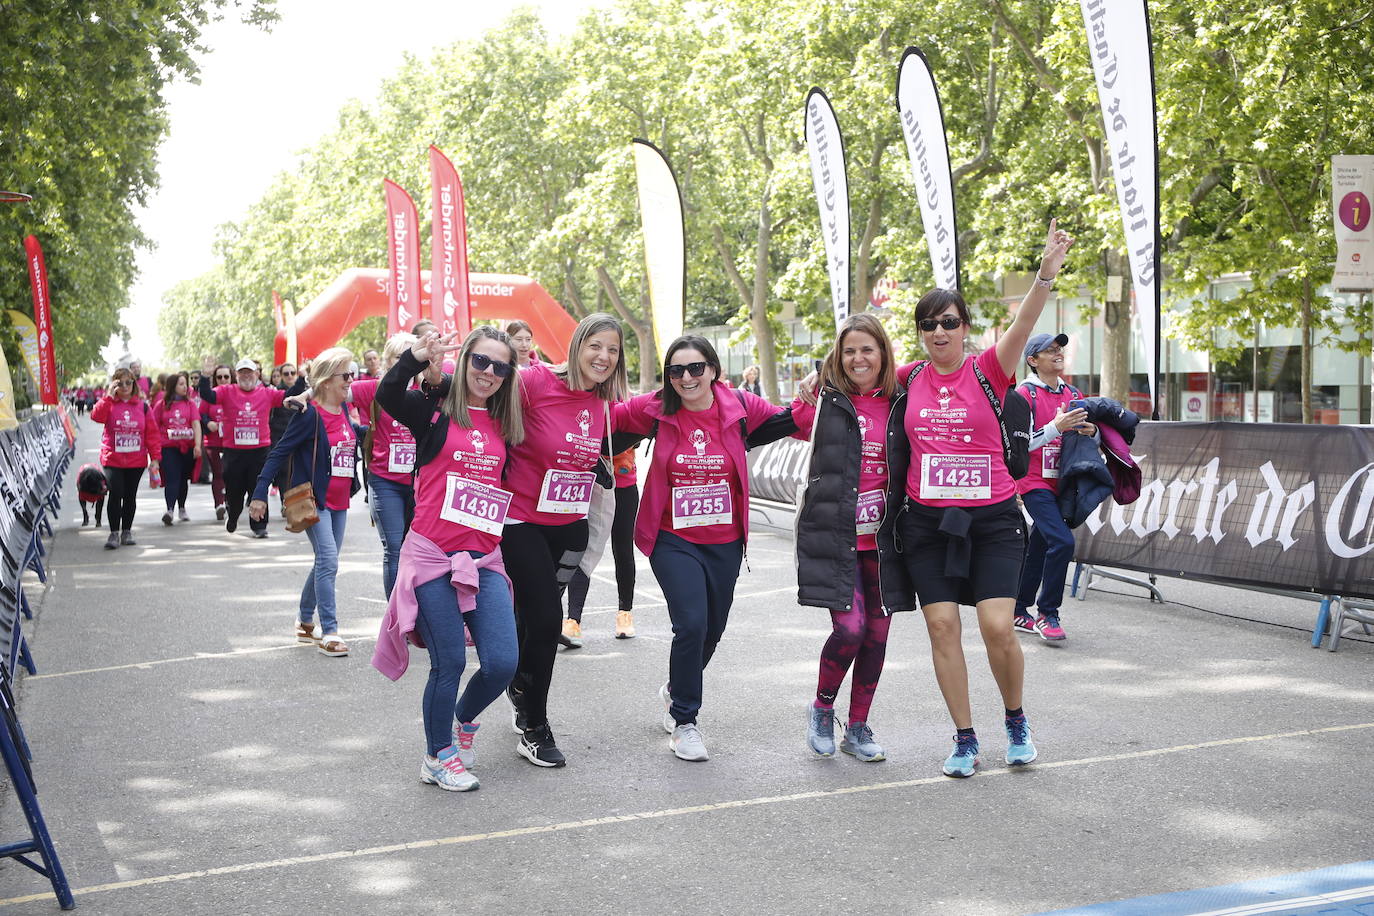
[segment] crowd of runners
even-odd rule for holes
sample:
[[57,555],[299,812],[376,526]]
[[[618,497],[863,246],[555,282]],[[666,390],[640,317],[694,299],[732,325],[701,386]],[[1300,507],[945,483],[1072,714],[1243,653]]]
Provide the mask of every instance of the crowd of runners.
[[[971,604],[1003,706],[1007,764],[1029,765],[1037,756],[1023,702],[1023,660],[1017,630],[1057,643],[1066,639],[1059,612],[1073,539],[1054,502],[1061,448],[1068,436],[1100,436],[1063,376],[1065,336],[1032,332],[1073,239],[1051,223],[1036,281],[994,347],[969,353],[970,315],[961,294],[936,288],[920,299],[914,315],[926,359],[901,366],[882,324],[868,313],[848,317],[823,363],[790,406],[778,407],[757,394],[757,374],[732,388],[710,341],[688,333],[667,345],[660,389],[633,395],[628,382],[621,322],[601,313],[580,321],[557,365],[538,358],[529,325],[479,326],[460,340],[424,321],[357,361],[346,348],[327,349],[301,368],[279,365],[267,377],[251,358],[168,375],[150,384],[135,365],[117,369],[90,413],[104,428],[100,460],[111,550],[131,543],[136,494],[145,470],[161,479],[167,525],[187,520],[187,484],[209,476],[215,515],[234,533],[246,506],[251,537],[266,538],[274,489],[283,515],[303,526],[314,553],[294,624],[294,637],[335,658],[351,651],[340,635],[335,583],[348,513],[362,486],[382,545],[381,584],[388,602],[371,662],[393,681],[407,670],[411,646],[423,646],[431,662],[421,702],[425,746],[419,778],[448,790],[474,789],[478,719],[503,692],[513,708],[518,753],[536,767],[565,766],[547,708],[558,649],[582,646],[580,619],[593,570],[609,544],[618,584],[617,638],[633,638],[634,547],[646,555],[666,601],[673,637],[661,698],[669,748],[680,760],[705,761],[710,756],[697,719],[706,697],[704,674],[725,632],[749,535],[748,449],[788,436],[812,440],[811,462],[797,507],[796,546],[799,603],[829,611],[833,630],[820,650],[816,694],[807,707],[805,741],[812,753],[875,762],[887,756],[868,725],[894,612],[921,609],[930,641],[934,671],[956,732],[943,773],[971,777],[981,751],[971,712],[959,606]],[[1031,429],[1011,434],[1007,393],[1024,367]],[[842,728],[834,708],[847,674],[851,689]],[[1016,467],[1016,435],[1029,439],[1029,466]],[[635,452],[646,438],[655,443],[640,467]],[[470,646],[478,664],[464,684]]]

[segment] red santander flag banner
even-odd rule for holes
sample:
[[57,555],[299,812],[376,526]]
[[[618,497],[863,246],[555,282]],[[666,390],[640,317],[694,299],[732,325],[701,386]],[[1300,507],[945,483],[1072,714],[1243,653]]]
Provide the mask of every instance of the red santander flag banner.
[[428,149],[432,182],[431,267],[431,319],[444,335],[458,330],[465,336],[471,329],[471,313],[468,278],[467,238],[464,196],[460,178],[454,166],[443,152],[433,145]]
[[418,217],[416,206],[408,193],[389,179],[384,181],[387,211],[387,239],[390,273],[390,298],[388,318],[388,337],[403,330],[408,330],[419,318],[420,292],[420,279]]
[[56,376],[52,321],[47,274],[41,245],[35,237],[31,235],[24,240],[26,256],[31,283],[35,322],[38,333],[40,398],[43,404],[54,405],[59,404]]

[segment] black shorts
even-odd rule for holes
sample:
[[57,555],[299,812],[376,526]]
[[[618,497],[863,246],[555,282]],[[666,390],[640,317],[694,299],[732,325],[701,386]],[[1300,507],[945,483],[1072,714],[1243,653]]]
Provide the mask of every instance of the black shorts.
[[897,520],[898,549],[915,588],[920,607],[945,601],[971,605],[990,598],[1014,598],[1017,594],[1027,541],[1025,518],[1013,497],[1000,503],[987,506],[961,508],[968,515],[966,575],[950,575],[950,564],[957,565],[963,539],[946,534],[940,530],[948,510],[921,505],[909,499],[905,501]]

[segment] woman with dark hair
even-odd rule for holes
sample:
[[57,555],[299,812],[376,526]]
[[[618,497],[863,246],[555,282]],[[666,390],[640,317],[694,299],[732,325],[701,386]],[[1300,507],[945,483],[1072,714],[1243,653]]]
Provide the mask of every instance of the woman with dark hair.
[[[223,475],[223,454],[221,434],[222,418],[222,408],[219,404],[211,403],[202,398],[198,398],[203,431],[202,444],[203,452],[210,471],[210,482],[216,519],[223,521],[226,515],[225,492],[225,483]],[[202,373],[214,385],[229,385],[233,379],[232,366],[221,363]]]
[[[443,354],[460,348],[431,330],[418,339],[396,334],[386,346],[409,338],[415,342],[398,354],[375,392],[384,414],[406,425],[415,445],[415,516],[400,552],[399,564],[372,664],[393,681],[401,677],[408,664],[408,639],[417,635],[430,654],[431,667],[421,706],[427,745],[420,780],[454,792],[476,789],[479,781],[467,771],[474,765],[477,718],[508,685],[516,669],[518,650],[510,581],[506,576],[500,544],[506,512],[513,498],[504,481],[507,449],[524,440],[519,375],[514,368],[514,350],[507,335],[492,327],[478,326],[463,341],[448,391],[412,388],[412,380]],[[464,623],[471,632],[481,667],[458,697],[458,688],[465,666]]]
[[182,522],[189,520],[185,505],[188,493],[191,471],[202,450],[198,411],[190,396],[189,374],[184,371],[163,376],[167,389],[152,409],[162,439],[161,466],[166,510],[162,517],[163,525],[172,526],[174,508],[179,508],[179,517]]
[[159,468],[161,441],[157,423],[132,371],[127,368],[115,369],[107,394],[92,409],[92,421],[105,425],[100,450],[100,461],[108,482],[107,518],[111,531],[104,548],[111,550],[136,544],[130,532],[136,509],[136,496],[145,467]]
[[875,740],[867,721],[884,662],[892,611],[915,609],[907,573],[894,549],[883,549],[875,538],[884,516],[890,489],[887,442],[901,434],[905,392],[897,388],[895,354],[882,323],[868,312],[846,318],[819,374],[820,392],[814,407],[798,398],[791,404],[798,438],[812,440],[806,491],[797,512],[795,544],[799,604],[829,609],[833,630],[822,650],[816,695],[808,710],[807,741],[812,752],[825,758],[835,755],[834,704],[846,674],[853,668],[847,726],[838,749],[868,763],[885,759],[885,751]]
[[1022,703],[1024,660],[1013,629],[1013,614],[1026,545],[1025,520],[1017,504],[1015,482],[1005,464],[1002,429],[997,412],[1021,361],[1023,351],[1073,239],[1051,220],[1037,277],[998,343],[974,357],[964,352],[971,316],[958,291],[935,289],[918,301],[914,317],[930,361],[902,369],[897,380],[907,393],[904,414],[905,442],[911,453],[904,469],[899,458],[891,463],[894,492],[878,540],[891,542],[894,528],[902,546],[902,556],[926,621],[936,677],[956,728],[954,749],[943,765],[945,776],[970,777],[978,764],[979,744],[972,723],[967,671],[961,639],[960,604],[974,605],[989,664],[1002,696],[1009,744],[1005,759],[1010,766],[1026,765],[1037,757]]
[[[696,723],[703,690],[703,674],[725,630],[748,534],[748,469],[744,454],[749,446],[783,437],[796,429],[787,410],[782,411],[755,395],[731,389],[723,377],[720,359],[709,341],[693,334],[673,340],[665,355],[663,389],[614,405],[613,426],[619,434],[656,438],[635,527],[635,543],[647,557],[665,597],[673,629],[668,681],[659,692],[665,706],[663,726],[670,734],[669,747],[680,760],[705,761],[709,755]],[[615,448],[624,448],[619,436]]]
[[506,325],[505,332],[510,338],[515,349],[519,368],[523,369],[534,363],[539,363],[540,361],[535,353],[532,329],[529,324],[521,320],[513,320]]

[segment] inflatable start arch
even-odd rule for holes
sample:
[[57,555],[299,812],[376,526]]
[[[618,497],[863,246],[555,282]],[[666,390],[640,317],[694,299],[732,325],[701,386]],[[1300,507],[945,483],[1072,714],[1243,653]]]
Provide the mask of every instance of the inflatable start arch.
[[[556,363],[567,358],[566,347],[578,323],[537,282],[527,276],[504,274],[471,273],[469,279],[472,321],[521,319],[530,325],[539,350]],[[348,270],[296,315],[298,358],[303,361],[334,345],[366,318],[388,315],[390,275],[388,270],[355,268]],[[429,271],[422,271],[421,315],[430,315]],[[286,342],[284,329],[278,329],[274,349],[276,363],[285,361]]]

